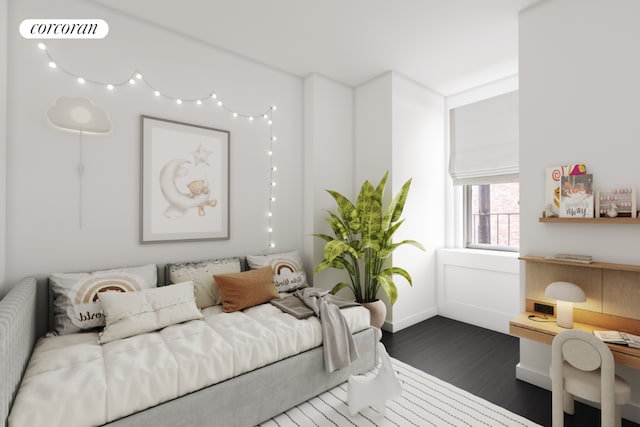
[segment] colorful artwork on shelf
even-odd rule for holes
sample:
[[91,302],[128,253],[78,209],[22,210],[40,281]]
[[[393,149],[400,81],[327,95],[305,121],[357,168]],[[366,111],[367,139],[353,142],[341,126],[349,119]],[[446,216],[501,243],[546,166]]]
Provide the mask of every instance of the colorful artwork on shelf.
[[586,166],[583,164],[572,164],[574,165],[550,167],[546,169],[546,198],[545,203],[549,211],[556,216],[559,216],[560,202],[560,193],[561,177],[565,176],[582,175],[586,174]]
[[593,174],[580,174],[582,175],[561,176],[560,203],[560,208],[559,213],[561,218],[594,218]]

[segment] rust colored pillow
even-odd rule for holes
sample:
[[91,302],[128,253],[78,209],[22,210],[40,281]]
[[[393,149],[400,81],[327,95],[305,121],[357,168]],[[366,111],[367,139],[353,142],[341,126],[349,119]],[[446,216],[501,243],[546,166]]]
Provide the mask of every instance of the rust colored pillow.
[[258,305],[279,297],[276,287],[273,281],[273,271],[271,265],[263,268],[237,273],[218,275],[213,276],[219,288],[224,312],[233,312]]

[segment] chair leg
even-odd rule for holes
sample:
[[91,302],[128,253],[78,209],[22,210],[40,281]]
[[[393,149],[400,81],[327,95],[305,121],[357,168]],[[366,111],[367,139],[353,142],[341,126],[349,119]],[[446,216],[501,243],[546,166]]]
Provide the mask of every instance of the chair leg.
[[569,393],[565,391],[563,393],[563,402],[564,412],[568,414],[573,415],[575,410],[574,407],[574,396],[570,393]]
[[622,416],[621,418],[622,406],[620,405],[616,405],[615,410],[615,427],[621,427],[622,423],[621,424]]
[[563,397],[564,392],[561,388],[556,390],[555,387],[552,393],[552,427],[563,427],[564,425]]

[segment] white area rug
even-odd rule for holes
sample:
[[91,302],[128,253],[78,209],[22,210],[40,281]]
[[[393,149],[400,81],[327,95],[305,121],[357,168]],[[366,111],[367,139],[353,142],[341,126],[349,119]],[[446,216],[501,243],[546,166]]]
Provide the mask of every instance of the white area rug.
[[[526,419],[404,363],[392,358],[392,364],[402,384],[402,397],[387,403],[385,418],[370,406],[351,418],[347,404],[347,383],[342,384],[262,424],[262,427],[316,426],[320,427],[365,426],[504,426],[512,427],[519,426],[539,426]],[[365,375],[374,375],[374,371]]]

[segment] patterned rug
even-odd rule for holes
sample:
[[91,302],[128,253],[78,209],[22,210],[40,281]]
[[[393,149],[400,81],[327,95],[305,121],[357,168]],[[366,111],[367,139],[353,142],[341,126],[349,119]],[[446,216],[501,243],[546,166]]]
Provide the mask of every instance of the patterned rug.
[[[392,364],[402,384],[402,396],[398,399],[387,402],[386,413],[384,417],[371,407],[364,409],[354,417],[350,416],[347,404],[347,383],[342,384],[326,392],[263,423],[260,427],[316,426],[320,427],[365,426],[464,426],[472,427],[481,426],[539,426],[526,419],[404,363],[392,358]],[[375,370],[365,375],[375,375]]]

